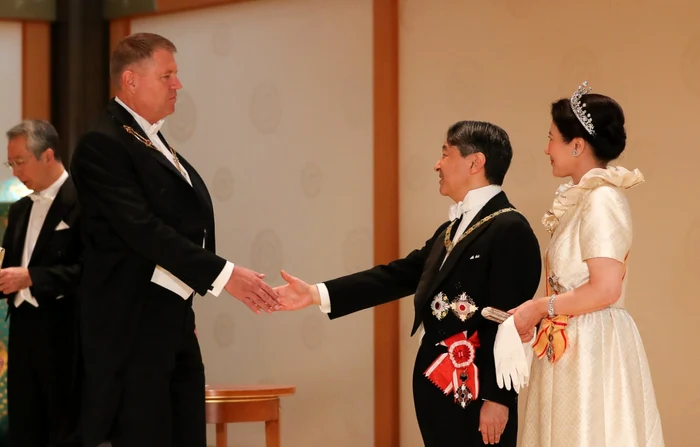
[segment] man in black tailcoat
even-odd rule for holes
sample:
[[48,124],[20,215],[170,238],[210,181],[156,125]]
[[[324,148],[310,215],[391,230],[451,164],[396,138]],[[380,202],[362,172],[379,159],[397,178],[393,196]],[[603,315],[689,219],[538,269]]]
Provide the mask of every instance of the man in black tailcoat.
[[84,268],[80,287],[82,343],[85,371],[82,427],[85,446],[110,445],[117,447],[206,447],[205,404],[205,377],[192,306],[194,295],[218,294],[224,289],[256,312],[273,311],[277,305],[274,291],[262,281],[263,276],[216,255],[213,204],[204,182],[190,163],[170,146],[160,131],[164,118],[173,113],[180,84],[173,43],[157,34],[143,33],[127,36],[115,47],[110,64],[111,79],[117,93],[93,128],[80,139],[72,159],[71,169],[83,212]]
[[501,187],[512,158],[512,150],[507,133],[497,126],[486,122],[462,121],[450,127],[435,169],[439,173],[440,193],[457,202],[450,208],[448,221],[442,224],[421,249],[414,250],[406,258],[312,286],[282,271],[287,285],[277,288],[283,309],[299,309],[315,303],[333,319],[413,294],[415,313],[412,335],[421,328],[422,341],[416,357],[413,379],[414,405],[423,440],[427,447],[467,447],[487,445],[516,446],[517,428],[517,394],[515,390],[499,388],[493,351],[498,325],[483,318],[479,310],[487,306],[509,310],[532,298],[538,287],[541,271],[541,259],[538,241],[525,217],[515,210]]

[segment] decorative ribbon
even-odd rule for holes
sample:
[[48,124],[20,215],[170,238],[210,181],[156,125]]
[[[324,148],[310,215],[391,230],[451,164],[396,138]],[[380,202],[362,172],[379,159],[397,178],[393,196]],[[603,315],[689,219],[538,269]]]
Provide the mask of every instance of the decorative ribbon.
[[[567,327],[569,316],[565,315],[558,315],[553,318],[547,317],[541,321],[538,335],[532,348],[538,359],[542,358],[546,355],[548,360],[552,363],[562,356],[568,345],[568,340],[565,329]],[[549,269],[548,256],[548,250],[545,255],[545,271],[548,276],[545,282],[545,291],[547,296],[551,296],[554,292],[559,293],[559,290],[553,290],[554,286],[559,286],[558,279],[550,277],[552,274]]]
[[569,316],[564,315],[558,315],[553,318],[548,317],[542,320],[539,333],[533,346],[533,350],[536,356],[541,359],[546,355],[548,360],[552,363],[561,357],[568,345],[568,341],[565,329],[568,323]]
[[[539,333],[532,348],[536,356],[540,359],[546,356],[549,361],[553,363],[560,358],[568,347],[568,339],[566,333],[566,329],[570,316],[564,315],[558,315],[553,318],[547,317],[541,321]],[[552,286],[549,279],[545,282],[545,288],[547,296],[551,296],[552,292]],[[548,261],[548,254],[545,257],[545,264],[546,272],[549,272]],[[626,253],[623,264],[626,266],[629,253]],[[623,275],[623,279],[626,274],[626,270]]]
[[477,332],[467,339],[465,332],[460,332],[439,343],[448,347],[448,352],[440,355],[424,373],[428,379],[442,390],[445,395],[453,393],[455,402],[460,404],[464,408],[479,396],[479,388],[478,369],[474,363],[476,351],[480,344]]

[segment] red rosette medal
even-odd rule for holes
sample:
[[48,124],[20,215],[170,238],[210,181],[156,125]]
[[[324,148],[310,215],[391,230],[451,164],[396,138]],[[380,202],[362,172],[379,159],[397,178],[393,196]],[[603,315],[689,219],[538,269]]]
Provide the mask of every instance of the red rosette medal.
[[480,345],[477,332],[467,339],[466,332],[460,332],[439,343],[448,347],[448,352],[440,355],[424,373],[428,379],[442,390],[445,395],[453,393],[454,400],[464,408],[479,396],[479,387],[478,370],[474,362],[476,354],[476,350]]

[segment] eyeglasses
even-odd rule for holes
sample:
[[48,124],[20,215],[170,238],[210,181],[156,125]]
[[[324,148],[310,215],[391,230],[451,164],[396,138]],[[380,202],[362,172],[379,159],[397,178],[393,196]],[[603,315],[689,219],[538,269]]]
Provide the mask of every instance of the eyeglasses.
[[6,162],[4,162],[4,166],[9,169],[19,168],[25,164],[26,164],[26,160],[22,159],[17,159],[15,160],[9,160]]

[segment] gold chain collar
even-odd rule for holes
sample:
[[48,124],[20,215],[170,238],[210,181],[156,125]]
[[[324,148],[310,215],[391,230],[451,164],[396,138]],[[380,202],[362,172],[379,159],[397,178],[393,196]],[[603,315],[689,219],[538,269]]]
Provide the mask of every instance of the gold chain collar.
[[[155,146],[149,138],[145,138],[128,125],[123,125],[123,127],[128,133],[132,135],[142,143],[148,147],[157,151],[160,151]],[[168,147],[173,157],[176,166],[178,171],[184,175],[183,170],[176,152],[173,147],[168,144]]]
[[458,243],[479,227],[485,223],[501,214],[508,212],[520,212],[513,208],[504,208],[493,213],[483,218],[479,221],[466,230],[454,243],[450,239],[451,231],[457,219],[451,222],[445,232],[444,240],[444,244],[447,250],[447,254],[451,254],[450,253]]

